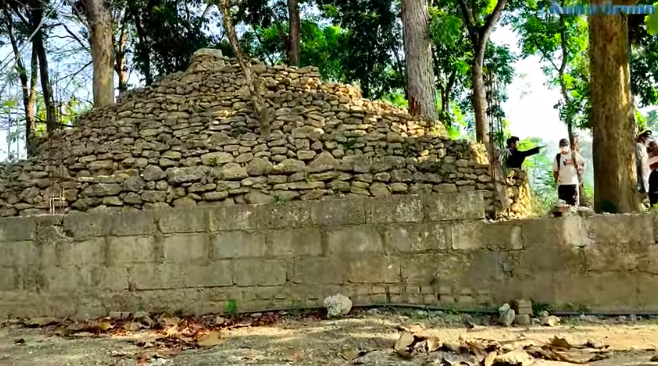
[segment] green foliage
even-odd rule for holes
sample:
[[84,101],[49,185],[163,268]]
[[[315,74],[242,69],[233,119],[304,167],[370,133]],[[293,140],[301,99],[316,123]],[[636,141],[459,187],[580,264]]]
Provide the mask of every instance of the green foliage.
[[237,300],[231,299],[229,299],[226,304],[226,308],[225,310],[227,314],[232,315],[236,315],[238,312],[238,305]]
[[[542,153],[534,155],[526,159],[524,163],[524,167],[528,174],[532,195],[536,208],[536,213],[543,215],[547,213],[555,204],[557,197],[557,186],[554,180],[553,173],[553,161],[556,155],[543,150]],[[519,150],[526,150],[538,146],[544,146],[547,144],[540,138],[537,137],[520,140],[518,144]]]

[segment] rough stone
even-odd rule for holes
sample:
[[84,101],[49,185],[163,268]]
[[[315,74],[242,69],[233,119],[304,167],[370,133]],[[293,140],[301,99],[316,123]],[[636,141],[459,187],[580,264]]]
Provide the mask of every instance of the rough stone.
[[509,327],[513,323],[516,316],[515,311],[511,308],[509,304],[505,304],[498,309],[499,313],[499,317],[498,319],[500,324],[504,326]]
[[339,293],[335,295],[325,298],[323,302],[324,306],[327,310],[327,317],[331,318],[342,317],[348,314],[352,307],[352,301],[347,297]]

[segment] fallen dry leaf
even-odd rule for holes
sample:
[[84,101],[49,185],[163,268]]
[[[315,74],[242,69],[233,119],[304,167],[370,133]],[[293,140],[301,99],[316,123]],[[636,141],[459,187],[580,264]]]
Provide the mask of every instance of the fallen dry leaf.
[[483,361],[483,366],[490,366],[494,365],[494,363],[498,354],[495,350],[494,352],[490,352],[485,358]]
[[55,318],[47,317],[41,317],[39,318],[32,318],[25,322],[25,325],[31,327],[40,327],[49,325],[57,323],[57,321]]
[[197,345],[201,347],[212,347],[220,344],[224,342],[225,341],[220,338],[221,334],[219,332],[213,331],[201,337],[197,340]]
[[95,323],[90,329],[101,331],[103,331],[103,332],[113,328],[112,324],[106,321],[100,321],[102,322]]
[[123,329],[127,330],[128,331],[137,331],[141,329],[141,324],[136,322],[128,322],[123,325]]
[[430,336],[426,341],[426,349],[428,353],[430,352],[434,352],[441,348],[442,344],[439,338],[435,336]]
[[398,339],[395,344],[394,348],[397,353],[402,357],[407,359],[412,357],[412,350],[415,342],[415,338],[413,334],[407,332],[403,332]]
[[560,348],[569,349],[573,348],[571,344],[564,338],[558,338],[557,336],[553,336],[555,337],[551,340],[550,346]]
[[303,354],[301,351],[297,351],[299,352],[296,352],[288,358],[288,361],[291,362],[298,362],[302,360],[303,358]]
[[534,361],[533,357],[529,355],[526,351],[518,349],[511,352],[506,353],[502,355],[498,355],[494,360],[494,364],[502,366],[526,366],[531,365]]

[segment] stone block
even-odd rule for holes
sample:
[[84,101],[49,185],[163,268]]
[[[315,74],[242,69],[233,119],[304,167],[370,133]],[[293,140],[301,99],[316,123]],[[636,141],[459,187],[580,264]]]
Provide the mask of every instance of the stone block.
[[264,257],[267,253],[267,248],[264,234],[260,232],[250,231],[231,231],[217,233],[211,236],[211,247],[212,257],[221,259],[232,258],[259,257]]
[[83,239],[91,237],[96,237],[105,236],[109,230],[108,221],[108,214],[90,214],[86,213],[84,214],[66,215],[63,220],[63,229],[66,234],[75,238],[76,239]]
[[524,246],[523,242],[522,227],[514,222],[505,222],[489,223],[483,226],[483,231],[482,238],[487,249],[494,250],[521,250]]
[[631,272],[588,273],[584,274],[568,273],[553,274],[555,294],[554,306],[558,309],[576,310],[586,308],[596,311],[610,311],[622,309],[635,309],[638,305],[639,284],[637,275]]
[[423,196],[424,207],[426,218],[431,221],[456,220],[483,219],[485,216],[485,205],[483,196],[481,191],[464,192],[447,194],[431,194]]
[[234,285],[243,286],[270,286],[283,285],[286,281],[286,262],[279,260],[251,259],[238,259],[233,262],[234,267],[233,278]]
[[128,269],[125,267],[115,267],[97,266],[95,267],[91,267],[91,282],[93,287],[97,290],[101,291],[105,290],[114,291],[124,291],[129,290]]
[[305,255],[318,256],[322,254],[322,236],[319,228],[303,228],[301,229],[288,229],[271,231],[269,234],[272,245],[272,254],[275,256],[303,256]]
[[310,203],[315,211],[314,217],[316,218],[317,224],[325,226],[352,225],[366,223],[365,204],[365,199],[359,198],[352,198],[350,199],[335,199]]
[[383,253],[383,243],[382,236],[374,226],[367,226],[363,225],[359,226],[340,227],[327,230],[327,241],[329,254],[348,253],[364,253],[368,252]]
[[636,275],[637,287],[637,309],[647,311],[656,311],[658,308],[658,297],[656,290],[658,287],[658,276],[653,273],[640,273]]
[[106,262],[106,238],[92,238],[84,241],[64,241],[57,243],[58,257],[61,266],[68,267],[84,267],[98,265],[104,265]]
[[474,250],[483,248],[486,246],[485,242],[485,238],[483,234],[487,223],[478,221],[474,222],[470,222],[456,223],[452,226],[451,237],[452,248],[456,250]]
[[49,267],[43,268],[41,272],[45,290],[49,292],[69,293],[83,292],[91,290],[95,291],[97,290],[94,286],[94,282],[90,268],[85,266],[81,267],[71,267]]
[[36,228],[36,223],[35,219],[31,217],[25,218],[4,218],[0,219],[0,242],[33,240],[35,238]]
[[517,314],[514,319],[514,324],[521,326],[526,326],[531,324],[531,318],[530,314]]
[[594,243],[609,243],[617,245],[626,243],[641,244],[651,244],[655,243],[653,228],[654,226],[653,215],[647,214],[626,214],[622,215],[597,215],[586,218],[586,222],[589,229],[589,235]]
[[162,239],[162,243],[164,252],[164,260],[167,262],[190,262],[208,260],[209,255],[208,240],[208,234],[176,234],[167,236]]
[[315,258],[298,258],[294,260],[292,281],[296,283],[307,285],[334,285],[342,284],[344,280],[343,276],[346,271],[346,263],[342,260],[338,258]]
[[656,245],[648,245],[644,248],[629,247],[629,244],[620,243],[616,244],[602,242],[598,242],[581,249],[587,271],[632,271],[639,267],[642,260],[650,258],[642,254],[652,252],[651,247]]
[[0,242],[0,265],[24,267],[25,266],[35,266],[39,264],[40,259],[40,255],[37,244],[32,241],[12,241],[10,242]]
[[186,288],[203,287],[233,286],[233,282],[230,261],[218,261],[205,265],[181,265],[181,269],[179,279],[181,286]]
[[312,205],[307,202],[286,202],[288,203],[278,204],[268,206],[269,210],[269,223],[268,227],[273,229],[292,228],[306,227],[313,226],[316,221],[314,215],[316,213]]
[[20,286],[17,276],[16,269],[14,268],[6,268],[0,267],[0,291],[10,291],[19,290]]
[[177,209],[163,210],[158,213],[157,219],[159,230],[163,233],[167,234],[172,233],[183,233],[204,232],[208,230],[208,212],[203,209],[193,208],[195,209]]
[[155,290],[179,288],[182,281],[181,276],[181,271],[184,267],[179,264],[173,263],[156,264],[146,263],[129,267],[129,280],[131,284],[133,284],[136,290]]
[[372,199],[366,199],[366,210],[367,222],[372,223],[399,223],[422,222],[424,217],[423,210],[423,202],[420,196],[414,195],[398,195],[384,198]]
[[209,217],[209,223],[210,231],[249,230],[262,228],[267,226],[268,220],[268,211],[266,205],[248,205],[243,204],[231,206],[222,206],[214,207],[208,211]]
[[430,222],[426,223],[419,223],[397,224],[387,225],[385,228],[385,242],[387,254],[398,253],[407,253],[431,251],[436,251],[450,248],[451,241],[451,227],[445,224],[436,222]]
[[352,256],[349,258],[344,259],[347,266],[347,277],[349,282],[354,283],[397,283],[401,282],[400,265],[399,259],[395,257],[385,256]]
[[155,242],[155,238],[151,236],[126,236],[124,237],[110,237],[107,239],[108,249],[108,263],[111,265],[118,265],[140,263],[149,263],[157,261]]
[[116,236],[154,235],[155,231],[155,218],[153,213],[147,211],[145,212],[130,212],[114,214],[110,216],[110,226],[109,235]]

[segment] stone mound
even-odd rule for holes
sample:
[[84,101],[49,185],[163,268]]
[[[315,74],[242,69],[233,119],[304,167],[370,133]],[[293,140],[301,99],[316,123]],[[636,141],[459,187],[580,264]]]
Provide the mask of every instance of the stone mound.
[[198,50],[188,71],[167,76],[151,86],[125,93],[114,106],[94,109],[81,117],[76,128],[59,132],[40,144],[36,156],[28,160],[0,167],[0,216],[43,214],[54,208],[58,212],[81,211],[114,207],[125,209],[149,209],[173,206],[178,207],[202,204],[267,203],[280,201],[321,199],[326,197],[383,196],[394,194],[483,190],[491,211],[492,185],[485,153],[481,145],[448,139],[443,125],[411,116],[405,111],[384,103],[362,99],[358,90],[352,86],[321,82],[317,68],[295,68],[254,64],[254,70],[267,87],[265,98],[275,116],[268,138],[260,137],[259,124],[251,108],[243,76],[235,60],[224,57],[217,50]]

